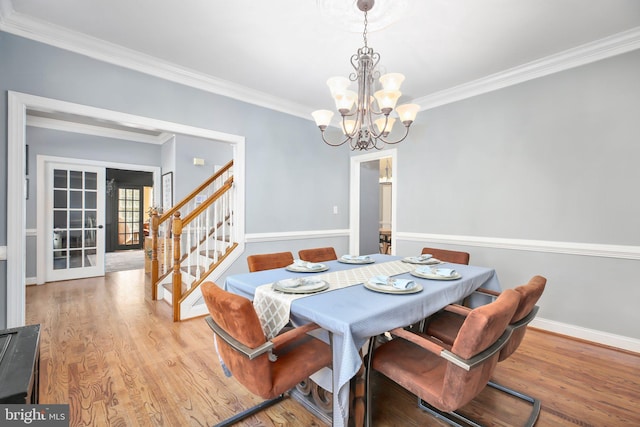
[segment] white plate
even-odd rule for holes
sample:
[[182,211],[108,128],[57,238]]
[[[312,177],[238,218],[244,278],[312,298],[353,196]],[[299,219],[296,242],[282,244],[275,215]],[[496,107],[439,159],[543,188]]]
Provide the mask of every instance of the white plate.
[[291,264],[285,268],[286,270],[294,272],[321,272],[326,271],[330,268],[324,264],[319,264],[322,266],[319,268],[309,268],[301,266],[299,266],[295,264]]
[[449,276],[444,276],[436,274],[432,274],[419,272],[416,270],[414,270],[410,272],[410,274],[416,277],[434,280],[456,280],[461,278],[462,277],[459,272],[458,274],[456,271],[455,275]]
[[369,258],[369,260],[355,259],[347,259],[343,257],[341,257],[337,260],[342,263],[353,264],[368,264],[376,262],[373,258]]
[[423,261],[418,261],[417,258],[419,257],[405,257],[402,261],[402,262],[414,264],[425,265],[432,265],[439,264],[444,263],[438,259],[433,257]]
[[[272,288],[275,290],[286,293],[299,294],[316,293],[325,290],[329,288],[329,283],[325,281],[312,278],[300,278],[298,279],[288,279],[274,282]],[[298,280],[301,284],[295,287],[291,286],[291,287],[284,286],[281,282],[285,284],[293,281],[298,282]]]
[[368,281],[364,283],[364,287],[370,290],[377,292],[393,294],[410,294],[420,292],[423,290],[422,286],[416,282],[415,286],[409,289],[398,289],[392,286],[388,285],[382,285]]

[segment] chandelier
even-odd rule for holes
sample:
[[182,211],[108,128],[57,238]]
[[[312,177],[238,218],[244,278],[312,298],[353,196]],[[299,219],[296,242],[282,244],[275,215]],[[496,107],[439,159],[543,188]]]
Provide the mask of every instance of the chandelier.
[[[335,113],[329,110],[316,110],[312,115],[321,132],[322,138],[325,143],[332,146],[339,146],[349,142],[351,150],[383,149],[385,144],[397,144],[406,138],[419,109],[418,104],[407,104],[395,106],[401,95],[400,87],[405,77],[399,73],[389,73],[381,76],[377,66],[381,56],[367,45],[367,13],[373,6],[376,0],[357,0],[357,7],[364,12],[364,29],[363,33],[364,45],[351,58],[351,64],[355,70],[348,77],[332,77],[326,81],[341,117],[341,128],[345,138],[339,142],[330,142],[325,136],[325,131]],[[387,139],[392,129],[396,119],[390,116],[394,109],[405,128],[404,133],[400,138],[392,141]],[[357,93],[348,89],[352,81],[357,82]],[[379,90],[375,90],[377,86],[376,81],[383,87]]]

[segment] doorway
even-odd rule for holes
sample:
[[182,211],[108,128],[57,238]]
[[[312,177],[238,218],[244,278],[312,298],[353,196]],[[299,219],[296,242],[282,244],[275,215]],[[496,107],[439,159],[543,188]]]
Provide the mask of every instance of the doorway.
[[[393,172],[393,182],[397,183],[397,149],[389,149],[351,157],[350,180],[350,234],[349,253],[356,254],[361,254],[361,234],[366,233],[371,234],[379,243],[379,219],[377,215],[381,208],[380,201],[384,196],[381,189],[379,169],[371,173],[371,178],[366,178],[368,183],[363,183],[363,171],[365,163],[375,161],[376,166],[380,163],[386,164],[388,159],[390,168]],[[394,254],[395,240],[397,193],[397,186],[389,195],[390,211],[389,231],[390,239],[390,254]],[[376,226],[366,225],[366,231],[362,218],[362,209],[373,209],[376,213]],[[362,206],[368,196],[362,192],[370,193],[364,187],[375,188],[376,193],[375,200],[375,206]]]
[[[238,179],[234,183],[237,203],[236,210],[239,220],[236,226],[237,236],[244,236],[244,187],[245,165],[245,140],[243,136],[229,134],[206,129],[109,110],[16,92],[8,90],[7,118],[7,205],[13,207],[7,211],[7,261],[6,328],[23,326],[25,322],[25,252],[26,248],[25,211],[26,202],[25,167],[25,150],[27,111],[51,112],[63,116],[74,115],[101,123],[127,123],[136,128],[155,129],[170,133],[180,133],[227,143],[233,145],[234,174]],[[159,168],[148,168],[153,170],[158,182],[160,177]],[[38,247],[38,264],[44,256]],[[240,241],[238,252],[244,250],[244,241]],[[43,230],[45,226],[38,223],[38,230]],[[38,272],[37,283],[43,282]],[[39,264],[38,271],[42,271]]]
[[106,174],[106,252],[110,253],[116,251],[142,249],[144,245],[144,240],[149,231],[146,227],[149,207],[153,205],[152,195],[153,179],[153,174],[150,172],[108,168]]

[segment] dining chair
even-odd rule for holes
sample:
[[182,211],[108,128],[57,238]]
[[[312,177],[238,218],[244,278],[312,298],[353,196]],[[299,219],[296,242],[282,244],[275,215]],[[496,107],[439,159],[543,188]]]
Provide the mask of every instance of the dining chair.
[[335,251],[333,247],[321,247],[323,248],[318,248],[299,250],[298,254],[301,260],[317,263],[318,262],[337,260],[338,258]]
[[260,271],[286,267],[295,261],[291,252],[277,252],[279,253],[274,253],[251,255],[247,257],[248,268],[250,272]]
[[223,365],[223,370],[231,374],[250,392],[267,400],[255,406],[235,415],[215,426],[229,426],[258,412],[284,399],[287,392],[322,368],[331,366],[332,353],[329,345],[306,333],[319,327],[312,323],[289,330],[267,341],[251,300],[224,290],[211,281],[201,284],[203,297],[207,306],[209,313],[205,320],[213,331],[217,351]]
[[[537,275],[529,280],[527,284],[519,286],[513,289],[520,295],[520,301],[517,309],[510,321],[510,326],[512,330],[512,334],[500,353],[498,361],[503,361],[512,355],[517,349],[523,340],[527,326],[535,317],[539,308],[536,304],[544,291],[547,281],[545,277]],[[464,322],[466,313],[472,312],[470,308],[460,307],[460,312],[442,311],[435,314],[428,319],[426,325],[426,334],[434,337],[447,344],[453,344]],[[533,406],[527,425],[533,425],[539,416],[540,408],[540,400],[490,380],[488,385],[517,398],[527,401]],[[496,299],[501,293],[481,288],[474,292]]]
[[[373,371],[379,372],[418,397],[422,408],[436,417],[453,425],[460,419],[471,420],[456,411],[474,399],[486,386],[494,371],[501,350],[506,343],[513,330],[507,325],[518,307],[520,296],[515,290],[505,290],[495,301],[477,308],[468,313],[459,333],[451,346],[418,332],[401,328],[391,330],[392,339],[376,347],[376,339],[370,340],[367,364],[366,383],[367,408],[366,425],[370,427],[373,403],[370,377]],[[452,305],[446,308],[457,312],[458,306]]]
[[470,254],[466,252],[449,250],[435,248],[423,247],[421,254],[429,254],[433,255],[433,257],[445,262],[460,264],[469,264]]

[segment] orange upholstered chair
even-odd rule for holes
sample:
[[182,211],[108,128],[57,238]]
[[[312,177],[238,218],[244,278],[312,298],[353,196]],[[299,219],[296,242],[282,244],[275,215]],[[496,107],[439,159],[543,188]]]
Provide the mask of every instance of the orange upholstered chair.
[[293,254],[290,252],[280,252],[276,253],[262,254],[248,256],[247,260],[249,271],[252,272],[286,267],[294,262]]
[[[514,289],[520,296],[520,303],[510,322],[510,326],[513,332],[504,348],[500,351],[499,361],[503,361],[513,354],[519,346],[525,335],[527,325],[534,319],[538,309],[536,305],[546,286],[546,278],[538,275],[531,278],[527,284],[519,286]],[[426,333],[448,344],[454,342],[465,320],[465,315],[472,310],[460,307],[461,312],[441,311],[432,316],[427,320]],[[532,411],[527,425],[533,425],[539,416],[540,408],[539,400],[527,395],[491,381],[488,385],[511,395],[524,400],[532,404]],[[480,288],[476,292],[496,298],[501,294],[497,292]]]
[[[390,331],[394,338],[375,349],[375,339],[370,340],[367,368],[367,426],[371,423],[371,408],[373,407],[370,376],[374,370],[384,375],[412,393],[418,396],[423,408],[440,419],[454,419],[461,414],[450,414],[473,400],[486,386],[494,371],[500,352],[512,332],[508,325],[516,310],[521,297],[515,290],[505,290],[495,301],[475,309],[468,313],[459,333],[451,346],[442,343],[425,335],[400,328]],[[448,309],[456,311],[458,306],[449,306]]]
[[308,324],[285,332],[269,341],[265,338],[258,317],[250,300],[223,290],[213,282],[204,282],[202,286],[202,293],[210,314],[206,320],[216,336],[216,347],[224,365],[236,379],[252,393],[269,400],[221,422],[216,426],[228,426],[256,413],[263,409],[280,401],[285,397],[285,393],[320,369],[331,365],[332,353],[329,345],[306,333],[319,327],[314,324]]
[[326,261],[336,260],[338,259],[335,251],[333,247],[324,247],[322,248],[318,248],[299,250],[298,254],[301,260],[316,263]]
[[469,264],[470,254],[466,252],[441,249],[424,247],[421,253],[424,254],[429,254],[433,255],[433,257],[445,262],[460,264]]

